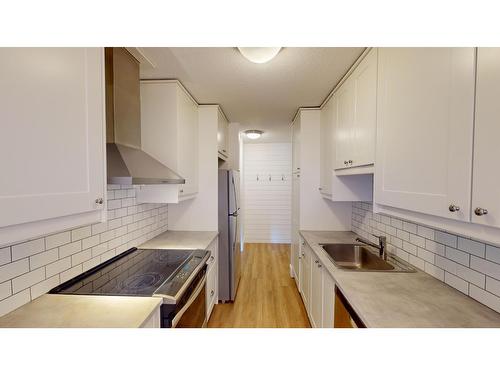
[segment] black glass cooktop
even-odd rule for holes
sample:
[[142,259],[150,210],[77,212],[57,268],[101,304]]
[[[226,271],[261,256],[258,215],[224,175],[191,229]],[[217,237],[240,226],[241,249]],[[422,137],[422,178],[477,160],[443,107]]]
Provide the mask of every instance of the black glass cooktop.
[[193,271],[200,264],[206,253],[205,251],[193,250],[140,250],[134,248],[120,255],[53,289],[50,293],[86,295],[148,296],[155,295],[160,287],[161,294],[172,296],[176,294]]

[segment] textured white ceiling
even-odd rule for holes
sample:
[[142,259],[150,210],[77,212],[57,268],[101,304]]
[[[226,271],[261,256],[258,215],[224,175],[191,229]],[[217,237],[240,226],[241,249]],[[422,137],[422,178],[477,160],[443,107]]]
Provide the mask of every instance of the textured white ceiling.
[[263,64],[255,64],[245,59],[236,48],[206,47],[173,48],[157,47],[140,49],[154,65],[141,64],[141,79],[179,79],[199,103],[208,104],[220,104],[231,122],[238,122],[246,129],[254,128],[278,135],[288,134],[288,129],[283,128],[289,125],[298,107],[307,106],[318,106],[342,77],[365,48],[299,48],[295,47],[285,48],[270,62]]

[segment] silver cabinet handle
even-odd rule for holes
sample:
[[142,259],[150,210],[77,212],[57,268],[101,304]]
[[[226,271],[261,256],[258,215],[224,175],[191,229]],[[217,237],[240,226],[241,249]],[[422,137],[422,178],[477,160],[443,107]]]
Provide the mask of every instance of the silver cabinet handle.
[[460,207],[454,204],[451,204],[449,207],[449,211],[452,212],[456,212],[460,210]]
[[484,208],[477,207],[474,211],[475,215],[480,216],[486,215],[488,214],[488,210],[486,209],[482,209]]
[[353,162],[352,160],[348,160],[348,162],[351,166]]
[[344,165],[347,165],[349,163],[346,161],[344,161]]
[[319,260],[315,260],[316,265],[318,262],[319,264]]
[[212,290],[210,294],[210,296],[213,296],[214,294],[214,290]]
[[302,257],[305,257],[305,255],[306,254],[302,253]]
[[318,268],[321,268],[323,266],[320,264],[318,264]]
[[214,260],[214,256],[211,256],[210,258],[210,262],[213,262]]
[[321,191],[322,189],[322,187],[320,187],[317,189]]
[[96,204],[101,205],[102,205],[104,201],[103,198],[97,198],[95,201]]

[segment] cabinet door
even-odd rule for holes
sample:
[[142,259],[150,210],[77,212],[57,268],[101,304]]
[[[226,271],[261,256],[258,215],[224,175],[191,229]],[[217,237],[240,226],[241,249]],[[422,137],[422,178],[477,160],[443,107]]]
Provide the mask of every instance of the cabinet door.
[[228,133],[228,124],[225,118],[219,113],[218,114],[218,130],[217,134],[218,146],[218,152],[227,158],[228,154],[228,148],[227,141]]
[[336,114],[336,97],[332,97],[321,110],[320,123],[320,186],[319,188],[322,194],[331,195],[332,193],[331,188],[333,167],[332,166],[333,133],[334,121]]
[[192,195],[198,192],[198,111],[197,106],[179,86],[178,88],[178,148],[178,173],[187,180],[184,185],[180,185],[180,195]]
[[[500,175],[498,171],[498,164],[500,160],[500,149],[497,144],[500,138],[500,48],[478,48],[477,61],[476,108],[475,130],[474,139],[473,192],[472,199],[472,221],[479,224],[500,227]],[[483,214],[475,209],[486,209],[488,214]]]
[[322,321],[323,287],[323,274],[322,265],[317,257],[313,257],[314,261],[311,265],[311,290],[310,315],[312,318],[312,323],[314,327],[318,328],[322,328]]
[[216,281],[217,267],[211,267],[207,275],[206,282],[206,314],[207,322],[209,319],[215,303],[216,293]]
[[335,130],[335,168],[337,169],[349,167],[349,160],[352,160],[351,151],[353,147],[352,143],[353,135],[354,112],[355,106],[355,91],[354,82],[350,76],[342,85],[334,95],[337,101],[337,116]]
[[102,48],[0,48],[2,67],[0,74],[0,167],[1,173],[0,194],[0,227],[102,210],[102,205],[96,204],[96,198],[104,198],[104,117],[104,52]]
[[292,125],[292,172],[297,175],[300,171],[300,133],[301,129],[299,115],[295,118],[295,122]]
[[304,302],[305,307],[308,312],[310,311],[310,304],[311,282],[311,251],[306,244],[305,246],[302,246],[301,263],[301,270],[300,275],[301,279],[301,291]]
[[323,269],[323,293],[322,324],[323,328],[334,328],[334,312],[335,290],[335,286],[334,281],[332,277],[326,269]]
[[353,161],[350,166],[362,166],[374,163],[375,155],[376,114],[377,73],[377,49],[373,48],[365,57],[356,68],[352,75],[355,93],[354,116],[354,121],[352,135],[353,139],[351,145],[351,149],[349,153],[348,159]]
[[[375,202],[379,204],[462,221],[470,221],[470,215],[473,116],[474,108],[475,54],[473,48],[379,48],[377,118],[377,140],[375,170]],[[449,210],[450,205],[459,206],[459,211]]]

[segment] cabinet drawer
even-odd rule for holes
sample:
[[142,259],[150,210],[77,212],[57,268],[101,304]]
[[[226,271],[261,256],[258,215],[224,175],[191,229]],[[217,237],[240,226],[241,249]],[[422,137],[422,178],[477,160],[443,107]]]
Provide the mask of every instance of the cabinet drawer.
[[207,272],[210,272],[214,265],[216,265],[218,261],[218,237],[207,247],[207,251],[210,251],[211,254],[207,262]]

